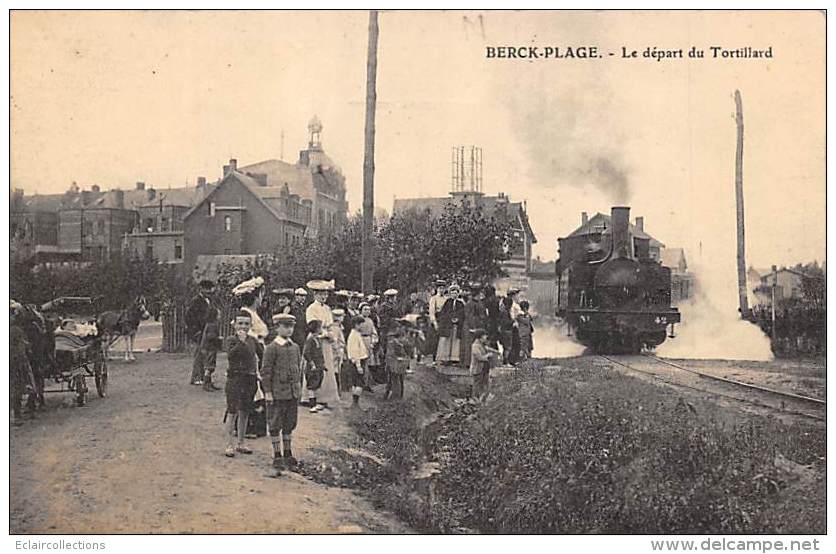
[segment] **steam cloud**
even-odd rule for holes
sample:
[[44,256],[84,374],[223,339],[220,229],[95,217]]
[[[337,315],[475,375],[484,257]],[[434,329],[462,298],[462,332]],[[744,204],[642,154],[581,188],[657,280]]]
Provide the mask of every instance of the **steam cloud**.
[[713,274],[698,271],[694,274],[705,277],[697,283],[696,294],[686,303],[679,306],[682,322],[678,329],[677,338],[668,339],[655,350],[658,355],[671,358],[768,361],[773,359],[769,339],[756,325],[741,319],[737,311],[733,295],[736,290],[734,279],[712,280],[707,276]]
[[572,337],[567,336],[566,324],[554,325],[543,323],[535,326],[534,339],[534,349],[532,355],[538,358],[565,358],[579,356],[584,352],[585,348],[582,344],[575,342]]
[[611,145],[619,142],[612,120],[602,118],[600,107],[593,105],[589,98],[597,95],[578,91],[569,91],[558,95],[554,93],[533,103],[530,97],[513,97],[509,99],[514,128],[520,140],[529,163],[530,171],[545,185],[552,183],[583,188],[592,186],[601,192],[612,204],[629,204],[631,193],[628,166],[621,151]]

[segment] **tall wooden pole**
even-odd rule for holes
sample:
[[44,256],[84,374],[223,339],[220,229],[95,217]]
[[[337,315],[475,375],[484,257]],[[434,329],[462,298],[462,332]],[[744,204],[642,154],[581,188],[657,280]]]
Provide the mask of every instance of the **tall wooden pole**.
[[745,256],[744,200],[743,193],[743,152],[744,128],[741,93],[735,89],[737,138],[735,164],[735,182],[737,217],[737,262],[739,305],[740,314],[742,318],[749,318],[747,291]]
[[375,128],[377,53],[378,31],[377,10],[370,10],[369,17],[369,28],[367,66],[366,114],[365,125],[365,152],[363,172],[363,222],[362,245],[361,274],[361,287],[364,294],[370,294],[373,290],[374,261],[373,257],[374,231],[374,150]]

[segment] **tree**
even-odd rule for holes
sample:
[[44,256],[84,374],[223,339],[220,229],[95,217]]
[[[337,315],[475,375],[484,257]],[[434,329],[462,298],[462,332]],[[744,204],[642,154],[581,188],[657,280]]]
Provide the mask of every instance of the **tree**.
[[[517,246],[518,239],[514,236],[512,226],[500,212],[489,216],[480,208],[466,204],[448,205],[440,216],[436,217],[427,212],[408,211],[376,223],[374,230],[374,281],[381,288],[393,287],[405,293],[420,290],[438,276],[463,282],[474,281],[487,282],[503,275],[501,264]],[[223,269],[219,287],[230,289],[243,280],[260,275],[273,287],[296,287],[312,279],[334,279],[339,288],[359,290],[361,286],[362,217],[351,216],[337,235],[309,240],[301,247],[282,250],[270,255],[260,256],[255,263]]]

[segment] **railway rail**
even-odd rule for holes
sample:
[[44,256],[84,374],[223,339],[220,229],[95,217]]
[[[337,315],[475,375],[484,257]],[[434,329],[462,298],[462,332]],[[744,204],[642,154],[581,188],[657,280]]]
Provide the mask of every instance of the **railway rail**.
[[[677,370],[676,372],[663,373],[644,367],[637,367],[639,364],[629,359],[599,355],[599,357],[613,364],[621,366],[631,371],[651,376],[673,386],[685,388],[780,412],[786,414],[802,417],[818,421],[825,421],[826,400],[743,382],[699,371],[650,355],[641,355],[640,360],[650,360]],[[676,373],[685,374],[698,381],[689,383],[682,379],[675,379]],[[745,390],[747,394],[742,396],[721,390],[724,386],[740,391]],[[713,387],[696,386],[698,382],[713,382]],[[812,407],[816,413],[810,413]],[[674,376],[673,380],[665,379]],[[779,401],[776,406],[775,399]]]

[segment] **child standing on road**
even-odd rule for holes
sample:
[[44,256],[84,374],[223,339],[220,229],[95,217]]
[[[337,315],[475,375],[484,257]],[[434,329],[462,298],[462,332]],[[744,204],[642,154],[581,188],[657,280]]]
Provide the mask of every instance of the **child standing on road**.
[[305,380],[307,389],[309,393],[310,413],[316,413],[322,410],[323,406],[317,403],[317,391],[322,384],[324,372],[327,371],[325,365],[320,336],[322,324],[320,320],[313,319],[307,323],[307,337],[302,352]]
[[486,399],[489,389],[489,377],[492,358],[496,358],[499,354],[499,351],[486,345],[488,341],[486,331],[480,328],[472,330],[474,341],[471,347],[471,358],[470,373],[473,379],[472,392],[472,397],[483,400]]
[[359,397],[363,390],[364,378],[364,374],[367,370],[367,362],[369,358],[369,353],[361,331],[365,322],[365,318],[361,315],[354,317],[352,321],[353,327],[349,335],[347,343],[347,354],[349,362],[346,367],[345,377],[347,381],[346,385],[351,387],[353,402],[353,406],[359,406]]
[[344,384],[342,381],[342,370],[346,357],[345,351],[346,349],[346,338],[343,333],[345,312],[342,308],[337,308],[332,311],[334,322],[329,330],[332,337],[332,345],[334,357],[334,367],[335,367],[338,395],[343,389]]
[[529,312],[530,305],[528,301],[524,300],[519,303],[521,312],[517,317],[518,330],[520,341],[520,361],[530,358],[533,350],[533,322],[532,317]]
[[[224,454],[229,457],[233,457],[236,453],[251,454],[252,450],[244,445],[244,441],[250,412],[253,408],[253,401],[257,388],[257,374],[258,362],[264,348],[259,341],[249,335],[251,324],[251,315],[246,311],[242,311],[237,314],[234,322],[235,336],[231,337],[228,344],[228,359],[229,365],[226,384],[227,416],[227,426],[228,444]],[[237,446],[233,446],[237,420]]]
[[262,369],[262,381],[268,413],[268,425],[272,448],[275,476],[279,476],[283,468],[294,470],[299,462],[292,456],[291,435],[297,424],[298,410],[298,403],[301,396],[301,354],[298,346],[289,338],[293,333],[296,318],[290,314],[275,314],[272,319],[277,328],[277,337],[266,347]]
[[388,378],[386,391],[384,395],[384,399],[389,399],[393,393],[399,398],[403,398],[404,388],[404,375],[409,364],[409,357],[405,341],[403,328],[397,322],[393,322],[393,326],[389,333],[385,359]]

